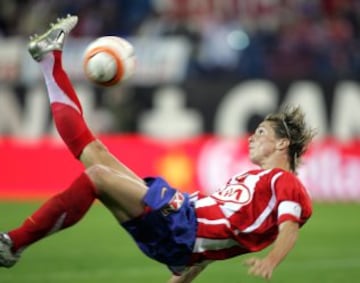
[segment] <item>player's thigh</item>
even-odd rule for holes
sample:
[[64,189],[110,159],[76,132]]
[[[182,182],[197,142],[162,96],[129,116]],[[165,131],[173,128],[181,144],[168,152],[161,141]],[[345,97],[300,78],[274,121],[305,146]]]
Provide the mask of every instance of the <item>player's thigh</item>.
[[143,199],[148,189],[144,182],[137,181],[136,179],[132,178],[125,174],[106,166],[97,164],[87,169],[87,174],[95,185],[99,200],[115,215],[119,222],[123,222],[136,217],[142,214],[145,207]]
[[143,182],[142,178],[138,176],[130,169],[126,165],[121,162],[107,149],[105,145],[98,140],[95,140],[87,145],[84,149],[80,156],[80,160],[86,168],[88,168],[94,165],[99,164],[106,166],[137,180],[138,181]]

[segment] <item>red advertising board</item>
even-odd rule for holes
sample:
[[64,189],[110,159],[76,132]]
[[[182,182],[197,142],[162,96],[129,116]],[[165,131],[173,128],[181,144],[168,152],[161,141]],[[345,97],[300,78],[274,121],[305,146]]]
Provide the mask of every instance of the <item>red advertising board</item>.
[[[150,139],[139,135],[115,135],[113,136],[102,136],[101,139],[118,158],[142,177],[150,175],[160,175],[165,177],[173,186],[189,192],[196,190],[200,190],[206,193],[214,191],[233,174],[254,167],[247,158],[247,138],[229,139],[220,138],[215,136],[200,136],[196,138],[173,142],[168,142]],[[45,198],[66,188],[76,176],[84,170],[80,162],[74,159],[60,140],[52,137],[37,139],[33,141],[2,137],[0,141],[0,199],[30,199]],[[305,157],[304,162],[299,171],[299,175],[316,201],[360,201],[360,140],[354,140],[346,143],[329,138],[314,142]]]

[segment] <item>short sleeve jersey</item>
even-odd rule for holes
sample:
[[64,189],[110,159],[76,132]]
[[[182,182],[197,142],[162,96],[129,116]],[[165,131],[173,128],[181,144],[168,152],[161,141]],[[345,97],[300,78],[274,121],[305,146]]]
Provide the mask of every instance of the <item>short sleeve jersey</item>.
[[193,252],[192,263],[197,263],[208,260],[219,260],[229,258],[237,255],[261,250],[273,243],[278,234],[280,224],[285,221],[295,221],[301,226],[308,220],[312,213],[311,199],[304,186],[296,176],[290,172],[276,168],[267,170],[260,169],[233,176],[221,189],[209,196],[201,197],[194,201],[198,224],[197,235]]

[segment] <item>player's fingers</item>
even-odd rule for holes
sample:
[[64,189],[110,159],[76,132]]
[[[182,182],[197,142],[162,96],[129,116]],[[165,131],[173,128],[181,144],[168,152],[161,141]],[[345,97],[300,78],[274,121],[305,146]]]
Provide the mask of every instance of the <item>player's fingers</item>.
[[263,277],[262,276],[262,268],[259,264],[258,262],[254,262],[253,265],[249,266],[248,270],[248,274],[250,275]]
[[248,273],[250,275],[257,276],[268,280],[271,278],[272,272],[271,270],[270,270],[258,260],[254,260],[256,261],[252,261],[253,264],[249,266]]
[[272,276],[272,271],[271,273],[270,271],[266,273],[264,277],[266,280],[270,280]]
[[267,280],[270,280],[272,276],[272,272],[262,267],[257,267],[259,268],[254,268],[249,273],[255,276],[257,276],[263,278]]
[[243,262],[245,264],[243,265],[249,266],[253,266],[257,261],[257,259],[255,258],[250,258],[248,259]]
[[249,267],[248,274],[254,276],[260,276],[261,278],[261,271],[258,267],[254,266],[253,265],[250,269]]

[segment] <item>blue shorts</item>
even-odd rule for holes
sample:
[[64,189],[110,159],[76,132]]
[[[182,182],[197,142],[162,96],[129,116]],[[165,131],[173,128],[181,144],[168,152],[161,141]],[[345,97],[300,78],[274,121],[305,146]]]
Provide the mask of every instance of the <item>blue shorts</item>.
[[149,188],[144,198],[144,202],[150,209],[140,217],[128,221],[121,224],[132,236],[143,253],[155,260],[167,265],[170,270],[175,274],[180,274],[186,267],[190,260],[196,237],[197,224],[195,212],[193,205],[189,202],[189,195],[185,193],[181,193],[173,188],[171,188],[167,182],[160,178],[146,178],[145,180]]

